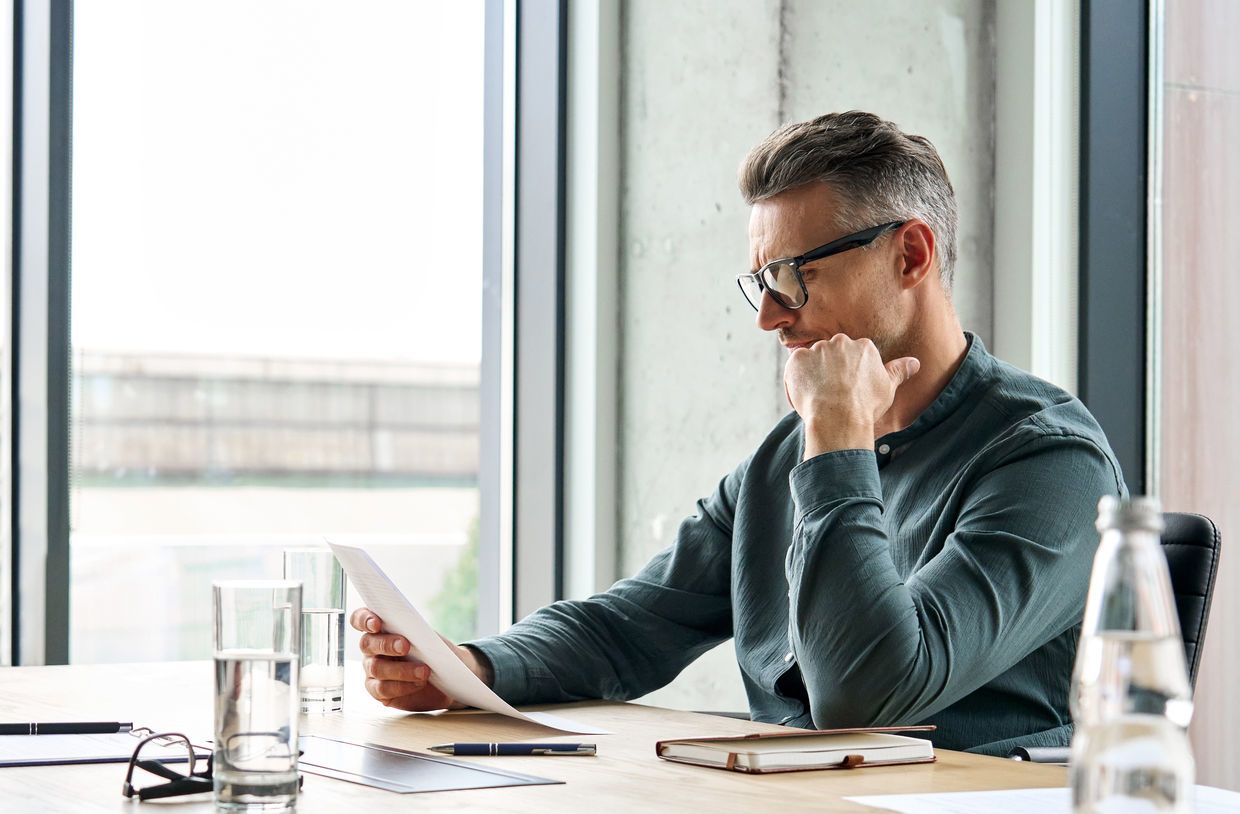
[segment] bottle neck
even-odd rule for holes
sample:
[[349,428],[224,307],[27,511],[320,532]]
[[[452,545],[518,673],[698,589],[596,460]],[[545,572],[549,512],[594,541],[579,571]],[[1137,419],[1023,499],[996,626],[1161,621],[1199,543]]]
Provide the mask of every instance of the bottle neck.
[[1121,544],[1136,546],[1147,546],[1157,548],[1161,543],[1161,538],[1158,533],[1142,528],[1133,529],[1119,528],[1110,528],[1103,532],[1101,541],[1105,544],[1109,543],[1115,545]]
[[1105,531],[1095,561],[1083,621],[1083,633],[1118,632],[1140,632],[1179,638],[1178,619],[1166,562],[1157,533],[1144,528],[1131,529],[1113,528]]

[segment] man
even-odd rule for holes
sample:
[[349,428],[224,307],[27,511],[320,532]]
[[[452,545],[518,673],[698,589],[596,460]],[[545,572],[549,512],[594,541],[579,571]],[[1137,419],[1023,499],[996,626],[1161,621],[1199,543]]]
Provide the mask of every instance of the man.
[[[465,664],[513,704],[636,697],[664,685],[704,651],[732,636],[753,719],[808,728],[936,723],[933,739],[941,747],[1005,754],[1013,745],[1066,745],[1071,735],[1067,696],[1096,534],[1091,527],[1099,496],[1126,492],[1119,467],[1098,424],[1080,402],[1061,390],[990,356],[978,338],[962,331],[951,302],[956,223],[954,192],[932,144],[870,114],[850,111],[783,127],[754,148],[741,167],[740,186],[750,208],[751,273],[738,278],[763,330],[774,332],[789,351],[783,382],[792,410],[680,527],[674,542],[633,577],[586,601],[555,602],[499,635],[455,648]],[[428,683],[427,667],[391,658],[408,652],[408,644],[363,608],[351,617],[362,636],[370,694],[402,710],[443,708],[454,703]]]

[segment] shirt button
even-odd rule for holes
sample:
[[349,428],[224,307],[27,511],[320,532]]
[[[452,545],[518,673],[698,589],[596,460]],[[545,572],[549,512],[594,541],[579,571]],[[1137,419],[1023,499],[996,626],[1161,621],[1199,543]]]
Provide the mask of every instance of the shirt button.
[[787,663],[791,662],[794,658],[794,653],[790,651],[790,652],[786,653],[784,657],[784,662]]
[[890,446],[886,444],[881,444],[878,448],[879,453],[885,455],[890,452]]

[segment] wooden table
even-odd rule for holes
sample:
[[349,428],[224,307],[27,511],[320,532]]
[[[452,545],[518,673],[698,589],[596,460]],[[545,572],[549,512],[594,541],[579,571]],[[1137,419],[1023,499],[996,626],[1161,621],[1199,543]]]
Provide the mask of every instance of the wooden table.
[[[937,763],[839,771],[821,771],[755,776],[671,763],[654,757],[656,739],[778,731],[776,726],[632,704],[589,702],[555,708],[566,716],[609,729],[616,734],[561,739],[597,741],[599,757],[456,758],[561,781],[565,784],[401,795],[307,774],[297,809],[304,814],[352,812],[453,811],[572,812],[576,814],[647,811],[850,811],[877,811],[841,799],[852,795],[977,790],[1066,785],[1064,769],[941,750]],[[0,721],[121,720],[162,729],[186,731],[193,738],[210,737],[212,695],[210,662],[0,668]],[[358,743],[371,742],[415,751],[442,742],[550,739],[546,730],[497,715],[469,712],[435,716],[405,714],[382,707],[364,694],[357,665],[351,665],[344,713],[301,717],[301,734],[319,734]],[[194,802],[136,803],[120,795],[124,763],[64,766],[0,768],[0,813],[176,811],[180,814],[214,811],[208,796]]]

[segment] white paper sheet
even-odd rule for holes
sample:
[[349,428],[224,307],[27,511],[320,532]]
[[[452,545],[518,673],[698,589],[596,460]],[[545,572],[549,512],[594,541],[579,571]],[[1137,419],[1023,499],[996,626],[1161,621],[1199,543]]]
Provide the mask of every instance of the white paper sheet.
[[[0,766],[128,761],[141,739],[126,732],[103,734],[30,735],[10,735],[0,736]],[[172,751],[181,756],[185,755],[184,747],[180,746]],[[158,746],[152,745],[147,748],[155,755],[159,752]],[[205,752],[199,747],[197,752],[205,758]]]
[[606,730],[583,725],[561,717],[541,712],[522,713],[505,702],[480,680],[449,648],[418,611],[363,549],[328,543],[368,608],[382,618],[385,631],[397,633],[409,640],[411,648],[408,658],[422,661],[431,668],[431,683],[448,695],[464,704],[566,732],[578,734],[612,734]]
[[[868,806],[906,814],[993,814],[998,811],[1007,814],[1066,814],[1072,810],[1068,788],[1040,788],[996,791],[925,794],[879,795],[850,797],[845,799]],[[1240,793],[1200,785],[1196,786],[1195,814],[1235,814],[1240,811]]]

